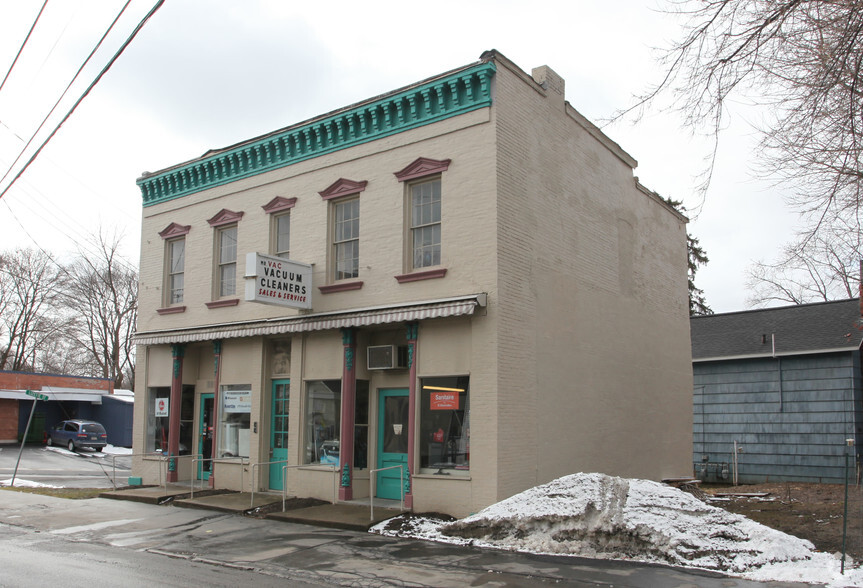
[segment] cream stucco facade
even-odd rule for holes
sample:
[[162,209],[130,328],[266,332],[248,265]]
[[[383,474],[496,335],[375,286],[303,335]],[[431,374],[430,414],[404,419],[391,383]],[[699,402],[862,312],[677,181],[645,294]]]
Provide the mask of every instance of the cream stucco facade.
[[[497,52],[487,52],[478,62],[396,91],[139,179],[144,197],[134,440],[136,457],[133,469],[148,482],[159,482],[160,455],[170,455],[173,479],[209,478],[216,487],[259,491],[282,487],[298,496],[345,500],[367,497],[376,467],[401,462],[407,479],[400,486],[411,509],[465,515],[529,487],[569,473],[588,471],[653,479],[689,475],[692,421],[685,219],[632,176],[636,161],[564,101],[564,81],[545,66],[528,75]],[[277,215],[289,214],[290,259],[311,265],[311,310],[248,302],[243,295],[246,253],[274,254]],[[435,182],[440,196],[431,225],[440,237],[431,239],[432,263],[414,264],[412,185]],[[335,279],[340,248],[337,204],[358,199],[358,252],[352,275]],[[236,237],[235,294],[219,295],[219,234],[227,226]],[[406,349],[407,363],[396,369],[368,369],[366,349],[384,344]],[[182,266],[171,265],[171,246],[182,244]]]

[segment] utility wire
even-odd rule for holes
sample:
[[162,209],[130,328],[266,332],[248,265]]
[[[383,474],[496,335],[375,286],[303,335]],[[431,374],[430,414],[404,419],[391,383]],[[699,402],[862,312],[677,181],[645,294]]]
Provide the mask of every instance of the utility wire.
[[48,0],[45,0],[30,29],[7,72],[4,77],[2,82],[0,82],[0,91],[5,84],[25,47],[41,16],[47,4]]
[[[27,190],[19,183],[20,196],[25,196],[17,203],[32,213],[42,217],[42,221],[58,232],[77,244],[82,249],[82,253],[88,253],[98,255],[99,251],[93,245],[90,240],[91,235],[77,230],[74,223],[70,224],[54,214],[50,203],[50,199],[35,186],[29,184],[29,199]],[[54,262],[56,266],[61,267],[39,244],[35,238],[29,233],[14,213],[8,197],[2,201],[26,235],[34,245]],[[138,267],[124,258],[121,262],[127,270],[138,272]],[[23,144],[24,140],[0,120],[0,126],[4,127]],[[59,170],[80,183],[80,180],[58,165]],[[29,205],[30,200],[36,203],[37,207],[41,207],[38,211]],[[96,194],[94,190],[82,183],[84,188]],[[9,198],[13,198],[19,195],[12,193]],[[39,204],[36,200],[43,200],[44,204]],[[48,217],[53,217],[57,224]]]
[[[53,222],[48,215],[59,221],[61,220],[53,214],[50,206],[45,206],[38,212],[28,205],[26,201],[22,200],[18,204],[33,214],[42,214],[42,221],[51,227],[56,232],[64,236],[76,244],[79,254],[99,256],[99,246],[93,234],[88,234],[76,230],[73,222],[71,225],[60,222]],[[49,255],[33,236],[26,229],[13,211],[8,198],[2,201],[6,206],[10,213],[26,235],[40,251]],[[123,257],[119,263],[126,269],[137,273],[139,267]],[[100,241],[107,225],[101,224],[98,235]],[[38,195],[44,197],[36,188],[31,186],[31,189],[35,190]],[[105,239],[112,239],[111,234],[105,233]],[[58,268],[60,264],[55,262]]]
[[[43,248],[27,230],[12,210],[8,202],[3,202],[7,207],[9,212],[20,228],[30,239],[36,247],[60,273],[72,280],[76,278],[70,272],[68,266],[59,262],[52,253]],[[119,268],[135,274],[139,271],[137,267],[128,261],[120,252],[113,260]],[[78,250],[78,257],[87,261],[86,252],[83,247]],[[96,249],[91,248],[89,253],[97,256],[103,253]],[[92,247],[96,244],[87,243],[87,247]],[[110,243],[106,244],[110,247]]]
[[0,200],[3,197],[33,162],[52,138],[85,98],[112,66],[148,21],[163,4],[165,0],[159,0],[143,19],[139,23],[131,34],[89,86],[41,145],[7,186],[0,193]]
[[126,4],[123,7],[77,71],[51,109],[31,136],[3,176],[0,180],[0,184],[6,178],[24,154],[63,99],[88,63],[110,33],[131,2],[131,0],[127,0]]

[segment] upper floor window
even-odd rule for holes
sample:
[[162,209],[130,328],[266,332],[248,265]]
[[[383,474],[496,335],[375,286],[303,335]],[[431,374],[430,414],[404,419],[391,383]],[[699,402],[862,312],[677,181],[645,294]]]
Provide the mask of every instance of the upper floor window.
[[[331,201],[330,206],[330,231],[331,247],[329,264],[330,268],[330,280],[337,281],[359,277],[359,235],[360,225],[359,221],[360,207],[359,195],[367,186],[367,181],[355,181],[341,178],[319,193],[323,199]],[[362,284],[358,282],[352,284]]]
[[222,228],[217,231],[218,262],[217,264],[218,294],[219,297],[236,295],[237,254],[237,225],[229,227]]
[[223,209],[207,222],[215,229],[214,258],[215,264],[214,273],[213,296],[219,298],[236,295],[237,282],[238,230],[238,223],[244,213]]
[[168,241],[168,304],[178,304],[183,302],[184,298],[184,278],[185,238]]
[[410,241],[412,265],[414,269],[440,265],[441,261],[441,182],[439,178],[409,185],[410,195]]
[[191,226],[172,223],[158,234],[165,240],[165,258],[163,280],[163,307],[182,304],[184,300],[186,234],[189,233]]
[[340,280],[359,277],[359,198],[352,199],[336,201],[333,205],[333,216],[334,222],[333,237],[334,280]]
[[[442,182],[443,172],[447,171],[452,160],[438,160],[421,157],[394,174],[399,181],[406,183],[406,256],[404,265],[407,272],[442,265]],[[436,278],[438,273],[443,274],[446,270],[434,271]],[[401,281],[409,276],[396,276]],[[428,271],[414,274],[428,274]]]
[[272,215],[271,219],[270,240],[270,252],[274,255],[285,258],[290,258],[290,225],[291,221],[290,210],[296,205],[297,198],[285,198],[280,196],[275,198],[262,207],[266,213]]
[[277,257],[290,258],[290,213],[285,213],[274,216],[273,221],[273,252]]

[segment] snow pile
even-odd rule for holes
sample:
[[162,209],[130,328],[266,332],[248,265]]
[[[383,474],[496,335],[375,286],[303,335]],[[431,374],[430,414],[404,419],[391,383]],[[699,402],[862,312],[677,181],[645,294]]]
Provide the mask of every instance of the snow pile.
[[713,570],[757,580],[809,581],[840,585],[863,585],[863,571],[851,570],[846,558],[846,576],[839,576],[839,560],[835,556],[816,552],[810,542],[772,529],[744,517],[704,503],[688,493],[652,481],[612,477],[601,474],[574,474],[528,490],[463,519],[455,521],[405,516],[378,524],[372,531],[387,535],[408,536],[439,541],[537,553],[642,561]]

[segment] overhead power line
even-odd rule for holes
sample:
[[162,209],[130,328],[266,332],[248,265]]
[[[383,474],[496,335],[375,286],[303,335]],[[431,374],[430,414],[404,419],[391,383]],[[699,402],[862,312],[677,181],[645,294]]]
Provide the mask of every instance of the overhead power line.
[[128,7],[132,0],[128,0],[125,4],[79,68],[51,109],[31,136],[0,180],[1,183],[9,174],[24,154],[48,120],[53,114],[60,103],[66,95],[83,70],[92,58]]
[[40,18],[47,4],[48,0],[45,0],[30,29],[7,72],[4,77],[2,82],[0,82],[0,91],[3,88],[26,45]]
[[165,0],[159,0],[148,13],[139,23],[130,35],[71,108],[46,139],[42,143],[36,151],[18,173],[14,176],[9,184],[0,193],[0,200],[2,198],[35,160],[44,148],[87,96],[109,70],[116,61],[148,21],[158,10],[163,5]]

